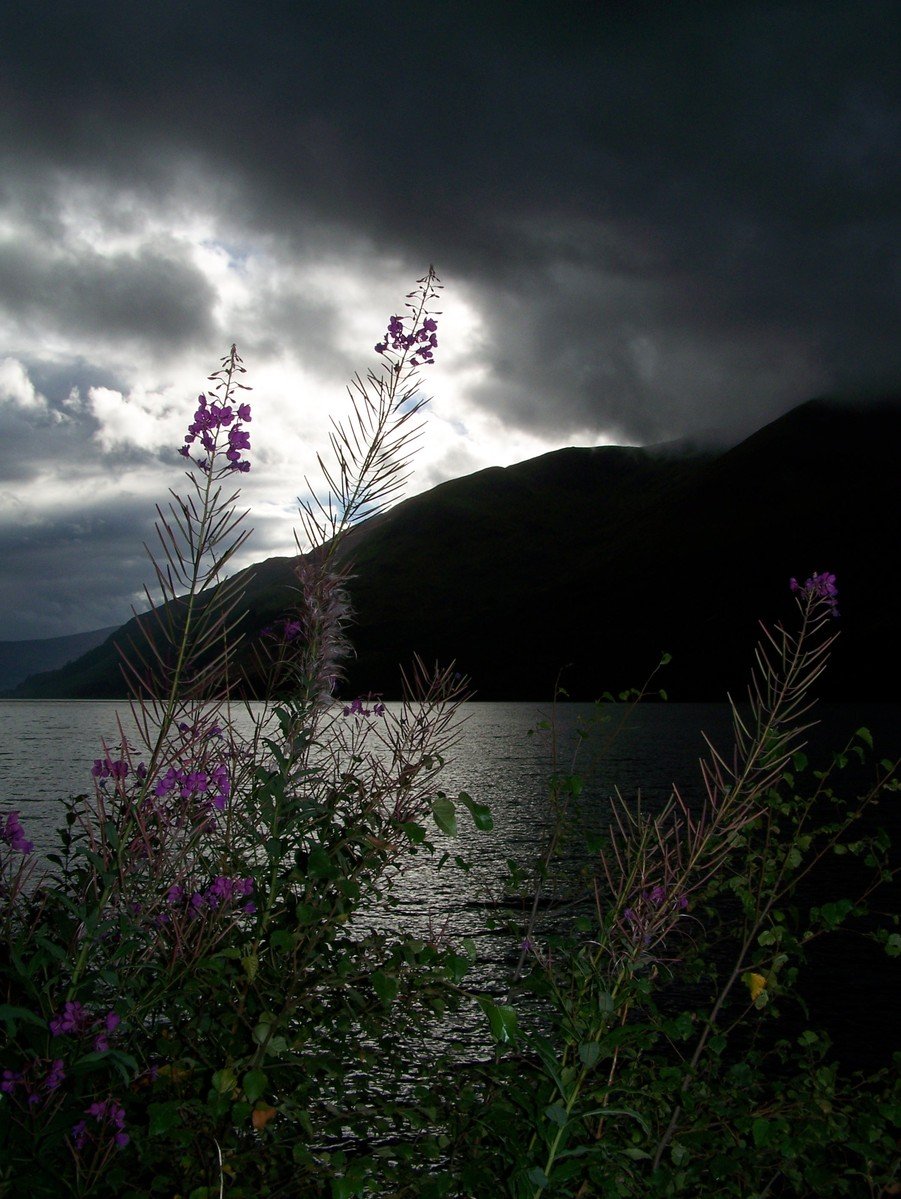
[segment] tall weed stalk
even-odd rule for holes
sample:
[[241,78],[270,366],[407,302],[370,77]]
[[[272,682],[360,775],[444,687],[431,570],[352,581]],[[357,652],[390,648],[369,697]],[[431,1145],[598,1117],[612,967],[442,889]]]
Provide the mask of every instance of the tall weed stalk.
[[[896,956],[901,951],[896,916],[879,917],[868,905],[893,883],[888,839],[872,818],[897,790],[897,762],[883,761],[864,794],[849,796],[840,776],[872,746],[865,728],[804,788],[804,738],[812,726],[813,694],[836,636],[837,592],[832,575],[815,575],[796,590],[798,629],[763,627],[746,705],[731,704],[734,749],[727,755],[708,742],[700,798],[689,802],[676,787],[661,806],[614,794],[608,831],[594,848],[585,884],[593,910],[543,919],[536,894],[522,936],[520,959],[504,1004],[482,998],[497,1045],[495,1060],[477,1072],[458,1102],[458,1128],[471,1150],[460,1170],[474,1194],[504,1193],[522,1199],[542,1196],[787,1195],[890,1195],[897,1185],[901,1092],[890,1064],[873,1078],[854,1076],[831,1057],[829,1039],[809,1022],[797,987],[809,944],[852,925]],[[822,903],[811,897],[810,883],[834,855],[854,855],[864,868],[856,894]],[[539,878],[547,877],[561,830],[555,823]],[[572,801],[582,790],[578,775],[564,780]],[[559,812],[559,777],[555,771],[552,798]]]

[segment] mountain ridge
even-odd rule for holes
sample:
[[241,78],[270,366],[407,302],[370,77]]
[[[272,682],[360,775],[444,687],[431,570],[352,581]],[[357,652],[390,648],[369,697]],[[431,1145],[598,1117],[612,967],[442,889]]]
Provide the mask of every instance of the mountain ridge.
[[[356,614],[344,693],[397,694],[400,666],[418,652],[426,661],[455,661],[484,699],[547,699],[559,679],[574,698],[588,698],[641,683],[665,649],[675,659],[660,682],[675,699],[722,699],[726,690],[742,690],[759,619],[787,614],[789,577],[829,569],[838,575],[843,611],[841,637],[826,690],[843,697],[893,697],[892,675],[901,664],[894,614],[900,570],[885,541],[901,507],[897,446],[901,443],[901,400],[863,406],[826,399],[809,400],[726,450],[661,447],[565,447],[507,467],[488,467],[410,498],[352,530],[342,553],[352,562],[351,602]],[[31,677],[14,695],[119,697],[122,693],[115,647],[136,631],[132,621],[64,670]],[[247,648],[237,656],[254,684],[249,648],[292,604],[291,558],[271,558],[242,571],[246,587],[242,626]],[[876,562],[880,563],[879,587],[869,580]]]

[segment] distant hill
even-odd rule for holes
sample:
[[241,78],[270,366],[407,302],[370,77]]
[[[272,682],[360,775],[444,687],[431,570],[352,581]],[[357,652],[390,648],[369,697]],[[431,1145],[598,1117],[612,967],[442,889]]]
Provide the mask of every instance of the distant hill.
[[11,689],[36,672],[55,670],[78,658],[104,641],[117,630],[118,626],[110,626],[105,628],[61,637],[11,641],[0,641],[0,694]]
[[[698,452],[675,447],[562,449],[510,467],[483,470],[416,496],[355,530],[347,545],[355,567],[350,593],[356,614],[346,693],[398,693],[399,666],[417,652],[427,660],[456,661],[483,699],[547,699],[558,679],[575,699],[640,684],[665,649],[674,657],[660,681],[673,699],[722,699],[726,690],[743,690],[759,617],[771,619],[789,612],[788,578],[828,569],[839,576],[842,634],[825,690],[835,698],[896,698],[901,655],[897,620],[901,564],[894,548],[901,505],[901,400],[860,407],[829,399],[803,404],[726,452]],[[115,645],[136,634],[132,621],[105,643],[59,671],[32,677],[15,691],[22,696],[117,696],[123,693]],[[250,649],[292,602],[292,559],[274,558],[244,571],[243,664],[254,687]]]

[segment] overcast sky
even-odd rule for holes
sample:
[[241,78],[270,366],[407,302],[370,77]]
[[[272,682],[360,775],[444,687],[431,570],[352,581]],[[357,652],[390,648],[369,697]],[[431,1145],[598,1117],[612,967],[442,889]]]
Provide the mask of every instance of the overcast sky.
[[411,490],[570,444],[641,444],[683,437],[733,441],[816,394],[897,391],[901,378],[898,331],[899,102],[897,65],[901,8],[896,2],[743,3],[507,0],[502,3],[253,2],[4,0],[0,16],[0,639],[55,636],[124,621],[149,574],[142,550],[157,500],[184,478],[177,450],[207,376],[235,340],[254,388],[252,471],[240,477],[256,533],[241,564],[292,550],[295,501],[349,377],[374,362],[373,345],[417,278],[434,262],[445,284],[438,361],[426,377],[433,411]]

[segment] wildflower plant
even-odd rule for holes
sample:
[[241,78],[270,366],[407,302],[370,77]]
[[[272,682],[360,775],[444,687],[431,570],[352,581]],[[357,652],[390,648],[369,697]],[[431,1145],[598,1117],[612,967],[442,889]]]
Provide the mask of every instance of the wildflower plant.
[[[480,999],[497,1042],[496,1061],[474,1075],[457,1099],[458,1134],[470,1147],[459,1172],[476,1194],[588,1196],[891,1194],[897,1186],[901,1088],[889,1064],[868,1079],[841,1071],[826,1036],[810,1024],[797,989],[809,944],[851,924],[896,956],[901,950],[897,915],[878,919],[869,902],[895,878],[887,837],[873,817],[897,789],[897,762],[882,761],[863,794],[849,796],[841,774],[873,746],[865,728],[804,789],[805,735],[813,725],[814,686],[826,667],[838,616],[836,576],[816,573],[802,586],[790,581],[797,601],[797,629],[763,627],[746,704],[732,703],[733,751],[727,755],[708,742],[700,797],[685,798],[676,786],[662,805],[614,794],[608,830],[590,848],[583,903],[571,904],[572,917],[541,920],[537,893],[526,926],[512,929],[521,954],[505,1000]],[[864,869],[856,895],[819,904],[810,888],[832,855],[856,855]],[[565,779],[567,800],[550,836],[555,845],[566,808],[579,797],[579,779]],[[538,880],[551,877],[549,857]]]
[[[868,900],[892,875],[886,837],[866,821],[895,784],[896,764],[886,762],[864,796],[846,799],[840,772],[866,745],[865,730],[805,790],[803,741],[835,631],[838,587],[831,573],[793,583],[799,626],[763,631],[747,706],[733,705],[733,753],[709,747],[699,799],[674,790],[662,807],[614,796],[607,833],[590,846],[581,892],[561,917],[541,905],[583,790],[575,770],[553,772],[550,840],[534,865],[508,867],[536,890],[527,920],[510,928],[513,967],[506,995],[490,995],[473,980],[475,941],[455,942],[452,922],[419,937],[394,912],[397,879],[412,859],[442,867],[433,832],[454,835],[458,807],[488,832],[490,811],[464,792],[454,801],[439,789],[441,767],[457,736],[466,683],[452,666],[407,665],[400,705],[371,695],[336,698],[350,641],[353,530],[401,495],[422,422],[421,374],[437,353],[439,278],[429,269],[376,345],[377,365],[355,378],[300,510],[294,601],[257,646],[268,661],[270,687],[245,736],[238,731],[242,590],[230,571],[249,534],[234,482],[253,467],[245,366],[233,345],[197,402],[180,449],[187,481],[158,511],[152,592],[124,662],[134,729],[99,750],[87,793],[67,803],[57,849],[43,872],[19,810],[0,813],[0,1196],[289,1196],[595,1196],[892,1194],[900,1103],[887,1078],[844,1080],[813,1027],[787,1041],[775,1013],[791,996],[808,942],[867,915]],[[829,854],[857,855],[870,873],[857,896],[825,904],[804,903],[805,883]],[[463,1064],[437,1042],[448,1011],[483,1049]],[[901,953],[899,932],[871,920],[867,932]]]
[[[158,510],[156,553],[151,555],[157,587],[124,662],[137,736],[121,734],[94,762],[91,793],[70,802],[50,875],[34,877],[32,850],[18,812],[3,813],[0,912],[5,938],[0,955],[0,1015],[5,1031],[0,1129],[0,1193],[79,1194],[263,1193],[288,1177],[306,1194],[344,1193],[364,1167],[338,1147],[350,1137],[365,1146],[379,1127],[407,1121],[391,1103],[390,1076],[410,1072],[385,1058],[389,1041],[420,1026],[444,980],[442,952],[411,937],[376,932],[368,913],[391,901],[392,882],[407,855],[431,848],[424,823],[439,798],[435,783],[466,686],[450,667],[431,671],[418,661],[405,673],[402,711],[390,713],[379,700],[335,703],[349,619],[347,533],[401,494],[423,406],[417,369],[434,361],[438,278],[431,270],[408,298],[409,317],[392,316],[379,367],[352,382],[350,414],[333,424],[330,460],[320,459],[323,479],[302,502],[296,601],[273,638],[280,677],[292,681],[288,694],[257,711],[254,734],[242,739],[234,723],[241,591],[227,570],[249,534],[232,480],[252,467],[245,368],[234,345],[199,398],[180,451],[187,463],[187,488]],[[359,1115],[360,1083],[345,1063],[379,1059],[384,1111]]]

